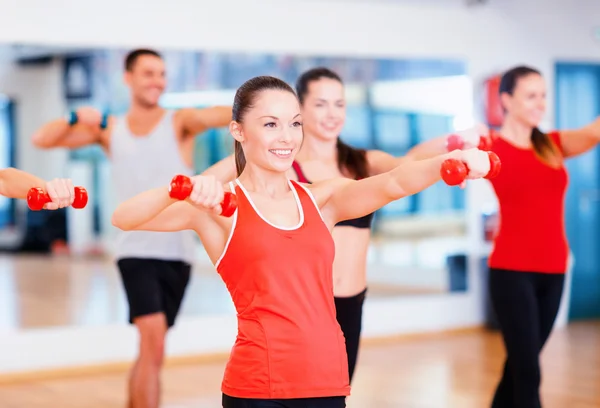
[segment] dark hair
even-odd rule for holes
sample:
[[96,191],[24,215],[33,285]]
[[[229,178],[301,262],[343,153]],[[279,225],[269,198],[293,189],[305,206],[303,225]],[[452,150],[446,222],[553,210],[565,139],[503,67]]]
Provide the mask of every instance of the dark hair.
[[[548,135],[541,131],[538,127],[533,127],[531,135],[531,141],[534,151],[543,161],[550,162],[559,158],[558,149]],[[501,78],[499,89],[499,94],[506,93],[512,96],[517,84],[518,80],[529,75],[542,75],[539,71],[533,68],[526,66],[517,66],[505,72]]]
[[150,55],[162,59],[162,57],[157,51],[150,49],[136,49],[129,52],[125,59],[125,71],[132,71],[135,64],[138,58],[145,55]]
[[[355,148],[345,143],[338,137],[336,146],[338,155],[337,156],[338,168],[343,173],[348,172],[354,177],[359,179],[368,177],[368,165],[366,155],[366,150]],[[309,91],[308,89],[311,82],[317,81],[323,78],[339,81],[343,86],[343,82],[339,75],[327,68],[323,67],[317,67],[304,72],[298,79],[296,83],[296,90],[300,103],[303,104]]]
[[[287,91],[296,96],[293,89],[285,82],[277,78],[270,76],[258,76],[247,81],[239,87],[235,95],[232,110],[232,120],[241,124],[244,117],[248,110],[252,108],[255,101],[259,93],[266,90],[278,90]],[[246,164],[246,160],[241,143],[236,140],[234,143],[234,153],[237,172],[238,177],[243,171]]]

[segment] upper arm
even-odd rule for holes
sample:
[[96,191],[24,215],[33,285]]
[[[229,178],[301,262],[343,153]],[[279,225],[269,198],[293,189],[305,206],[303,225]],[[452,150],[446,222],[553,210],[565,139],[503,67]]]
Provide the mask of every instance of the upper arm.
[[369,175],[376,175],[384,173],[392,170],[405,161],[412,160],[412,158],[408,156],[399,157],[395,157],[385,152],[378,150],[368,150],[367,153],[367,159],[369,170]]
[[237,176],[237,172],[234,155],[230,155],[216,163],[204,171],[201,175],[212,175],[218,180],[224,183],[234,180]]
[[592,123],[579,129],[569,130],[563,130],[558,133],[554,132],[557,136],[559,147],[560,147],[565,158],[576,156],[582,154],[595,147],[600,141],[600,117]]
[[326,222],[330,227],[341,221],[362,217],[379,209],[402,195],[397,186],[388,172],[378,175],[360,180],[354,180],[346,178],[338,178],[316,183],[310,186],[316,201]]
[[202,108],[189,108],[183,109],[177,112],[181,119],[184,136],[194,136],[202,133],[209,129],[224,127],[228,126],[232,119],[232,108],[228,106],[214,106],[216,107]]

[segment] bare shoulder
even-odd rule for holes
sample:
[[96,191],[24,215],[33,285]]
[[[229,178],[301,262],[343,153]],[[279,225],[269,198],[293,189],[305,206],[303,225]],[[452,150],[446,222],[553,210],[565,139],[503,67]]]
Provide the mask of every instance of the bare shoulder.
[[346,185],[350,183],[354,182],[354,180],[342,177],[337,177],[331,179],[320,181],[310,184],[303,183],[299,183],[308,189],[314,197],[317,204],[321,208],[326,205],[326,204],[334,193]]

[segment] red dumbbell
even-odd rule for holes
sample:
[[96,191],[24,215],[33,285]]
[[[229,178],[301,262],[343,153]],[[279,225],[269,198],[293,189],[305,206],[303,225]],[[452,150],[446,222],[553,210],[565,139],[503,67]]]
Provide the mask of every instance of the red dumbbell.
[[[442,178],[446,184],[453,186],[461,184],[467,177],[469,170],[465,163],[457,159],[448,159],[443,162],[440,171]],[[498,156],[493,152],[487,151],[490,162],[490,170],[485,177],[487,179],[491,179],[495,177],[499,174],[501,167],[501,162]]]
[[[447,151],[460,150],[464,149],[464,140],[461,135],[453,134],[447,137],[446,141],[446,145]],[[489,151],[491,147],[491,142],[490,138],[484,136],[480,136],[479,144],[478,145],[478,149],[485,151]]]
[[[52,201],[50,197],[43,189],[38,187],[35,187],[30,189],[27,195],[27,203],[29,208],[34,211],[39,211],[43,209],[44,205]],[[72,205],[73,208],[80,209],[85,208],[88,202],[88,194],[86,189],[82,187],[74,187],[74,192],[75,196]]]
[[[179,200],[184,200],[188,198],[192,191],[193,186],[190,178],[184,175],[177,175],[172,180],[169,186],[169,197]],[[222,209],[221,216],[230,217],[234,214],[237,207],[237,196],[231,192],[225,192],[223,201],[220,203]]]

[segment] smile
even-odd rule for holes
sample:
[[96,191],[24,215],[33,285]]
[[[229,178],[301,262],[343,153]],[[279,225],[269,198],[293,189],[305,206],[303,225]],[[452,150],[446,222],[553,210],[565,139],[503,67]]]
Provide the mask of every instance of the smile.
[[274,149],[268,151],[270,152],[278,157],[283,158],[287,158],[291,156],[292,150],[293,149]]

